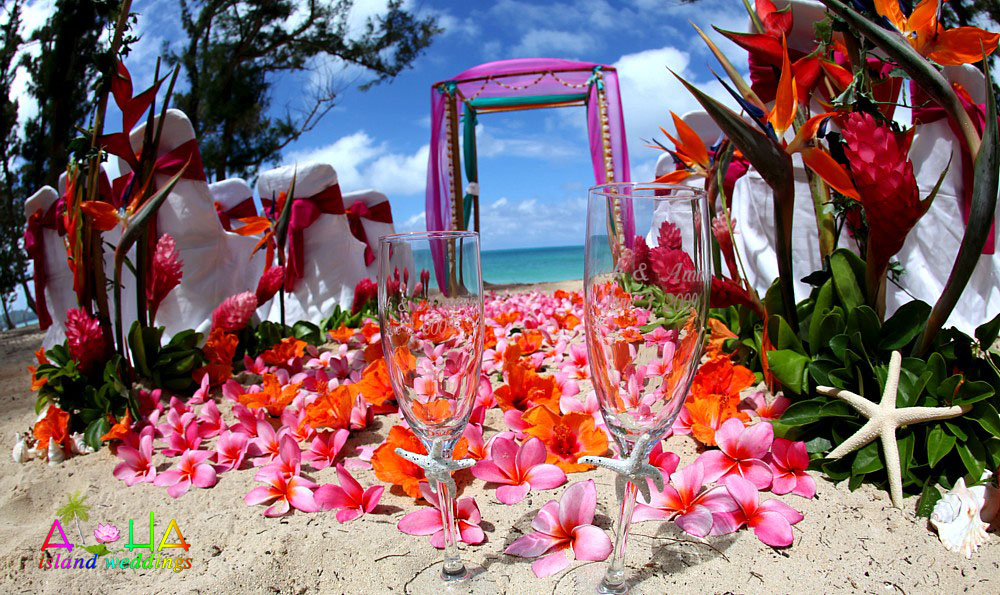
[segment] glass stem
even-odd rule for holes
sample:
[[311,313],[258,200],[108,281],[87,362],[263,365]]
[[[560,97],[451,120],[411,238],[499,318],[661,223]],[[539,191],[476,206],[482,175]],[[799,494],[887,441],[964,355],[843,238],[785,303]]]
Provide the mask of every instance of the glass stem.
[[437,488],[439,502],[441,506],[442,522],[444,537],[444,558],[441,577],[445,580],[455,580],[465,578],[466,571],[457,546],[458,534],[454,512],[454,495],[450,493],[447,484],[438,481]]
[[624,593],[628,591],[625,579],[625,557],[626,545],[630,523],[636,501],[637,488],[630,480],[625,486],[618,522],[615,528],[615,541],[610,564],[599,589],[601,593]]

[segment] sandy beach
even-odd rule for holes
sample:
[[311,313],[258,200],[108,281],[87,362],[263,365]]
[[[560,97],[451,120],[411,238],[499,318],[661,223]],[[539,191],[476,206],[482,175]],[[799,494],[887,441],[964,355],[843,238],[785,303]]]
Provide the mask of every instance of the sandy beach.
[[[65,593],[104,592],[179,593],[403,593],[415,573],[439,561],[440,552],[431,547],[427,538],[404,535],[395,526],[402,516],[421,507],[397,488],[387,489],[376,512],[344,525],[337,523],[333,512],[265,519],[262,508],[246,506],[242,499],[255,485],[252,468],[223,474],[214,489],[194,489],[178,500],[170,499],[165,490],[144,483],[130,488],[111,476],[117,460],[107,449],[51,467],[37,460],[17,465],[9,455],[16,434],[30,427],[35,418],[27,371],[42,337],[38,330],[22,329],[0,334],[0,434],[5,455],[0,460],[0,592]],[[887,494],[868,484],[854,492],[817,477],[818,495],[813,501],[790,495],[781,498],[806,516],[796,527],[793,547],[773,550],[747,531],[702,541],[682,533],[671,523],[646,522],[634,525],[628,552],[628,573],[644,592],[719,593],[865,592],[870,593],[1000,593],[1000,540],[996,535],[969,560],[945,550],[927,524],[913,513],[917,498],[907,497],[903,511],[891,508]],[[42,544],[67,493],[78,490],[86,495],[91,519],[81,525],[88,545],[94,545],[93,529],[100,523],[115,523],[123,535],[111,548],[120,552],[128,538],[129,518],[134,520],[136,542],[147,542],[149,512],[155,513],[155,538],[158,543],[173,518],[190,546],[190,570],[106,570],[102,559],[97,569],[39,569]],[[481,511],[487,542],[463,550],[464,559],[486,567],[501,593],[573,592],[566,572],[541,580],[532,575],[529,560],[504,555],[502,550],[527,531],[539,507],[565,490],[532,491],[524,501],[511,507],[498,503],[493,491],[464,471],[456,475],[463,497],[474,497]],[[606,470],[570,475],[570,483],[593,478],[598,485],[597,525],[609,530],[615,513],[613,480]],[[367,432],[353,433],[345,449],[380,443],[395,420],[381,415]],[[688,437],[672,437],[666,444],[687,464],[697,456],[696,444]],[[515,287],[516,291],[580,289],[580,282]],[[486,439],[505,426],[496,408],[486,418]],[[307,473],[319,484],[336,482],[335,469]],[[378,483],[372,470],[356,470],[354,475],[365,487]],[[71,542],[80,544],[75,524],[64,526]],[[230,404],[222,402],[220,408],[226,418]]]

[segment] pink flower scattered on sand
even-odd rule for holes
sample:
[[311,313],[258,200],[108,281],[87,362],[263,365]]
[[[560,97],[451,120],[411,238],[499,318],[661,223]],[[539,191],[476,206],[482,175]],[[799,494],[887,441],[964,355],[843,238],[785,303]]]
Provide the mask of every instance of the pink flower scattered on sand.
[[468,423],[461,437],[467,438],[468,446],[467,456],[479,461],[487,457],[486,447],[484,439],[482,425],[473,423]]
[[554,488],[563,485],[567,480],[565,473],[557,466],[545,463],[547,453],[545,444],[537,438],[532,437],[519,446],[511,439],[498,439],[492,443],[490,458],[479,461],[471,471],[474,476],[483,481],[501,484],[497,489],[496,494],[499,501],[510,506],[522,501],[531,489],[541,490]]
[[774,398],[771,402],[768,402],[763,391],[758,391],[743,399],[738,408],[741,411],[746,411],[755,413],[762,421],[768,421],[780,419],[781,416],[791,403],[791,401],[783,396],[779,395]]
[[[423,498],[431,504],[432,508],[424,508],[408,514],[401,519],[397,526],[400,531],[407,534],[418,536],[431,535],[431,544],[438,549],[444,549],[444,535],[441,511],[438,496],[430,491],[429,484],[425,482],[420,482],[419,487]],[[485,534],[479,526],[481,519],[480,511],[473,498],[460,498],[455,503],[455,520],[459,530],[459,537],[461,541],[470,545],[477,545],[485,542]]]
[[247,435],[243,433],[226,430],[220,435],[216,445],[216,472],[236,470],[240,468],[247,453],[249,443],[249,439]]
[[301,407],[297,409],[286,407],[282,413],[280,419],[282,426],[288,428],[289,434],[297,442],[310,442],[316,437],[316,430],[305,422],[305,408]]
[[339,509],[336,515],[338,522],[345,523],[358,518],[366,513],[370,513],[375,509],[384,490],[384,486],[378,485],[369,487],[366,491],[340,463],[336,469],[340,485],[324,485],[317,489],[314,495],[315,500],[320,509],[324,510]]
[[779,495],[791,493],[807,498],[814,498],[816,491],[816,485],[814,479],[807,473],[809,458],[804,441],[794,442],[779,438],[772,443],[771,452],[766,460],[771,466],[773,473],[773,478],[771,488],[772,493]]
[[154,320],[159,306],[162,301],[180,282],[182,278],[182,262],[179,257],[174,239],[168,234],[164,234],[158,239],[152,261],[152,265],[145,290],[149,308],[150,320]]
[[595,391],[589,391],[583,401],[573,397],[561,396],[559,401],[560,411],[563,415],[573,412],[588,414],[594,419],[595,427],[606,432],[606,428],[604,424],[604,418],[601,412],[599,402]]
[[190,450],[183,453],[174,468],[165,471],[156,476],[153,482],[155,486],[168,487],[167,493],[173,498],[179,498],[189,491],[191,485],[201,488],[209,488],[217,484],[217,474],[212,465],[206,462],[213,453],[197,450]]
[[99,522],[97,529],[94,530],[95,539],[99,543],[110,543],[118,540],[120,537],[119,531],[116,526],[109,524],[100,524]]
[[332,466],[337,456],[346,442],[350,434],[349,430],[343,429],[339,429],[333,432],[327,431],[318,433],[311,443],[310,449],[302,454],[302,460],[309,463],[312,468],[316,470],[320,470]]
[[268,464],[280,455],[280,439],[288,433],[288,428],[282,427],[276,432],[267,420],[258,420],[256,425],[257,429],[257,435],[252,444],[256,447],[256,452],[262,455],[254,459],[253,466],[260,466]]
[[675,453],[663,451],[663,445],[662,440],[656,443],[650,454],[648,459],[649,463],[660,470],[665,479],[669,478],[675,471],[679,463],[680,459]]
[[266,270],[262,275],[258,282],[255,295],[258,305],[262,305],[271,299],[281,287],[284,281],[285,273],[285,268],[282,266],[273,266]]
[[731,475],[725,478],[723,484],[737,505],[737,509],[731,512],[719,513],[715,515],[715,525],[712,531],[712,535],[723,535],[737,530],[745,524],[752,528],[756,536],[764,543],[773,547],[783,547],[791,545],[793,541],[792,525],[804,519],[801,514],[777,499],[769,499],[760,504],[758,491],[752,483],[737,475]]
[[267,468],[258,470],[254,479],[268,484],[254,488],[243,498],[246,504],[252,506],[262,504],[267,504],[271,505],[264,513],[266,517],[277,517],[286,515],[294,508],[306,513],[317,512],[319,508],[315,501],[313,491],[314,483],[297,475],[288,478]]
[[92,363],[101,361],[104,355],[106,347],[103,335],[97,320],[91,317],[82,309],[71,309],[67,311],[66,328],[66,336],[68,348],[71,357],[78,362],[80,369],[86,372],[90,370]]
[[301,450],[297,442],[287,433],[284,433],[279,440],[279,454],[273,459],[272,463],[264,467],[261,471],[269,470],[282,475],[286,478],[300,475],[301,471]]
[[573,484],[563,494],[559,501],[551,500],[544,505],[532,522],[533,532],[519,538],[506,549],[504,553],[527,558],[538,558],[532,565],[533,573],[540,578],[551,576],[566,568],[570,563],[567,550],[571,548],[577,560],[599,561],[607,559],[612,550],[611,540],[605,532],[592,524],[596,506],[596,489],[593,479]]
[[199,431],[199,425],[190,412],[181,416],[189,421],[181,431],[174,431],[167,435],[168,448],[163,451],[163,454],[168,457],[175,457],[180,455],[187,451],[198,450],[202,441]]
[[652,487],[650,502],[638,501],[631,521],[638,522],[653,520],[662,521],[674,518],[677,525],[686,532],[697,537],[703,537],[709,534],[714,525],[714,514],[735,510],[736,505],[724,487],[720,486],[704,491],[704,470],[701,464],[697,461],[670,476],[670,481],[661,493]]
[[191,405],[204,404],[209,395],[210,385],[210,380],[208,374],[205,374],[202,378],[199,389],[195,391],[195,392],[189,400],[188,398],[188,404]]
[[257,438],[257,425],[259,421],[265,421],[267,417],[267,411],[264,408],[250,409],[238,403],[233,405],[232,410],[233,415],[237,418],[238,423],[229,427],[231,431],[244,433],[251,438]]
[[156,476],[156,469],[152,462],[153,442],[153,428],[149,426],[140,434],[138,450],[124,443],[117,448],[117,456],[123,461],[116,466],[113,472],[114,477],[124,481],[127,486],[131,486],[140,483],[152,482]]
[[705,482],[715,482],[721,478],[735,474],[748,479],[758,489],[765,489],[772,483],[772,469],[763,460],[770,448],[773,440],[773,429],[770,423],[759,423],[746,428],[738,418],[730,418],[724,422],[715,435],[719,449],[706,451],[697,459],[704,465]]
[[244,292],[226,298],[214,311],[212,315],[212,329],[221,329],[227,332],[236,332],[245,327],[253,315],[257,307],[256,297],[251,292]]
[[198,432],[202,439],[206,439],[217,436],[227,429],[226,422],[222,420],[220,411],[213,400],[209,400],[202,408],[198,417]]

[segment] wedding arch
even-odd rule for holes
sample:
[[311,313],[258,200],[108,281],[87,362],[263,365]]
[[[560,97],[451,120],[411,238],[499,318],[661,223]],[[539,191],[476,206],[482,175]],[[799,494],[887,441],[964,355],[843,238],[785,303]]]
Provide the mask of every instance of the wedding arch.
[[[613,67],[601,64],[552,59],[519,59],[487,63],[465,71],[449,80],[435,83],[431,91],[431,135],[426,192],[426,226],[428,231],[455,230],[480,230],[478,178],[475,133],[477,117],[482,114],[557,107],[586,106],[590,150],[596,184],[631,181],[617,72]],[[454,250],[440,248],[432,254],[438,287],[456,288],[459,283]],[[631,214],[616,210],[616,233],[631,233]],[[466,184],[463,191],[463,160]]]

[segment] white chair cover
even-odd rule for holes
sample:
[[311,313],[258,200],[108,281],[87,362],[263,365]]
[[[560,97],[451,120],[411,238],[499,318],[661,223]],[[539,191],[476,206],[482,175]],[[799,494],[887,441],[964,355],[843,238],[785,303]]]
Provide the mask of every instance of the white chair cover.
[[[157,220],[157,235],[168,233],[175,239],[180,258],[183,262],[181,283],[162,301],[154,323],[165,327],[164,340],[185,329],[191,328],[205,333],[210,329],[212,311],[227,297],[245,291],[255,291],[258,276],[250,265],[250,254],[257,240],[224,231],[218,217],[206,181],[181,178],[158,211]],[[194,138],[193,126],[183,112],[171,108],[166,115],[157,155],[161,156]],[[130,133],[131,145],[137,152],[141,146],[144,130],[144,123]],[[162,186],[171,176],[156,175],[156,183]],[[120,167],[123,174],[129,171],[128,165],[122,161]]]
[[[65,244],[63,239],[56,230],[45,228],[42,231],[46,281],[45,296],[52,323],[47,330],[42,345],[46,350],[65,340],[65,324],[67,310],[77,307],[76,295],[73,289],[73,277],[68,265]],[[26,219],[39,210],[46,211],[59,200],[59,195],[56,190],[49,186],[44,186],[26,200],[24,205]]]
[[[232,178],[209,184],[209,192],[214,203],[218,203],[223,210],[227,211],[249,200],[253,201],[253,191],[246,181],[241,178]],[[262,249],[251,256],[248,265],[248,277],[251,282],[250,291],[254,291],[259,280],[264,270],[266,250]],[[258,305],[257,315],[260,320],[266,320],[271,307],[271,300],[266,303]],[[236,229],[242,225],[233,219],[229,222],[232,229]],[[259,214],[254,202],[254,214]]]
[[[361,223],[376,258],[366,269],[367,277],[373,281],[377,281],[379,264],[379,240],[382,236],[394,234],[394,223],[385,223],[362,218]],[[419,271],[414,271],[414,261],[411,249],[408,245],[396,245],[389,263],[401,271],[410,270],[410,282],[414,283],[414,276],[419,274]],[[359,201],[369,207],[388,201],[386,195],[378,191],[369,189],[354,192],[343,195],[345,207],[349,207]]]
[[[320,214],[318,218],[304,233],[304,276],[296,281],[293,292],[285,295],[285,320],[289,325],[299,320],[307,320],[318,324],[338,305],[344,309],[350,309],[356,284],[367,276],[363,259],[364,245],[351,235],[346,215]],[[336,171],[329,164],[306,164],[295,166],[285,166],[262,173],[257,183],[258,193],[262,199],[270,199],[288,190],[294,176],[295,182],[294,198],[308,198],[338,183]],[[268,317],[272,321],[280,320],[278,296],[274,296]]]

